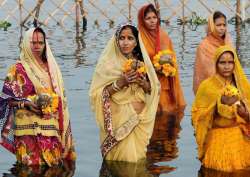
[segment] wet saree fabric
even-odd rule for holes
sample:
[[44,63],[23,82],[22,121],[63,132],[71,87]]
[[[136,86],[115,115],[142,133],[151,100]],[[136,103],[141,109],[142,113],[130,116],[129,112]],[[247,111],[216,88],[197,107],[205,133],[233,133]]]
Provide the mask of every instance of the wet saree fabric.
[[[113,36],[108,43],[100,57],[94,73],[89,93],[92,108],[95,113],[96,120],[100,130],[101,151],[104,159],[109,160],[136,162],[141,159],[146,157],[146,148],[149,142],[153,129],[156,111],[159,98],[159,90],[160,86],[155,72],[148,56],[140,38],[139,39],[140,47],[142,52],[147,74],[151,85],[151,93],[149,94],[144,93],[143,89],[136,84],[131,84],[126,88],[124,88],[111,96],[110,97],[105,89],[105,87],[120,78],[123,71],[123,67],[127,59],[121,53],[116,41],[115,36]],[[145,106],[140,114],[137,114],[133,107],[132,103],[137,101],[145,103]]]
[[[176,75],[173,77],[166,77],[162,74],[157,74],[159,80],[161,84],[161,88],[160,99],[159,103],[158,112],[173,113],[183,112],[184,109],[186,104],[184,98],[183,92],[181,87],[178,69],[178,67],[176,63],[175,67],[177,70]],[[149,7],[147,6],[152,6],[152,4],[151,4],[143,6],[139,11],[138,16],[138,27],[139,31],[141,34],[142,40],[149,55],[152,62],[154,55],[155,55],[161,50],[165,50],[167,49],[175,53],[174,50],[172,42],[170,38],[166,32],[158,25],[157,29],[154,31],[149,31],[146,27],[144,21],[145,10]]]
[[[74,160],[75,158],[74,146],[73,145],[68,112],[67,101],[65,96],[61,74],[54,58],[48,44],[46,42],[46,53],[49,69],[48,73],[43,70],[38,64],[31,51],[30,42],[35,29],[33,28],[26,32],[22,44],[22,49],[20,59],[14,65],[10,67],[5,80],[0,100],[0,110],[1,145],[11,152],[16,154],[17,160],[19,162],[26,165],[46,165],[50,166],[59,164],[63,158]],[[26,108],[18,109],[15,107],[10,107],[8,103],[11,100],[28,100],[28,97],[43,93],[44,90],[49,90],[59,96],[58,111],[49,118],[34,113]]]
[[[217,119],[221,119],[221,115],[217,116],[218,104],[217,100],[221,97],[225,84],[225,83],[221,75],[215,74],[202,82],[197,92],[192,108],[192,122],[195,132],[196,141],[198,146],[198,157],[206,168],[210,168],[225,171],[232,171],[247,168],[250,164],[250,141],[246,137],[241,127],[246,125],[247,122],[238,121],[236,116],[232,118],[232,125],[224,125],[220,122],[221,127],[216,127],[214,126]],[[250,87],[247,78],[242,69],[234,49],[229,46],[220,46],[215,53],[215,63],[223,52],[229,51],[233,53],[234,55],[235,68],[233,73],[237,88],[239,91],[241,96],[241,100],[245,105],[249,113],[250,99],[250,95],[249,91]]]

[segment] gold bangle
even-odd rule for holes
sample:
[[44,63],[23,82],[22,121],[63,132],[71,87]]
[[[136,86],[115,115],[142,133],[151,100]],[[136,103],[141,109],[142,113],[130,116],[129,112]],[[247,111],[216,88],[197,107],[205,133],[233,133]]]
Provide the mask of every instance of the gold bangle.
[[117,85],[116,81],[117,83],[117,80],[112,83],[112,88],[116,91],[120,91],[122,89]]
[[24,108],[24,101],[22,101],[21,104],[21,108]]
[[20,110],[21,105],[19,100],[17,103],[18,110],[19,108]]
[[115,91],[119,91],[115,86],[113,82],[112,85],[111,85],[113,90]]

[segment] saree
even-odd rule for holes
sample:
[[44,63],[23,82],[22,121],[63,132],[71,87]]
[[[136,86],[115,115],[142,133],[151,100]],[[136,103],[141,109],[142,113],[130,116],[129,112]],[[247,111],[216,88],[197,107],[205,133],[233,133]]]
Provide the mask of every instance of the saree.
[[[10,68],[4,83],[2,93],[0,99],[0,113],[1,145],[11,152],[15,154],[18,162],[27,165],[46,165],[50,166],[59,164],[62,159],[75,160],[75,155],[72,135],[71,131],[67,101],[63,84],[61,72],[51,51],[49,45],[46,40],[46,55],[49,69],[48,73],[38,64],[31,50],[30,42],[32,38],[35,28],[30,28],[25,34],[21,47],[20,59],[12,66]],[[54,115],[49,118],[36,114],[25,108],[19,109],[8,105],[9,100],[26,100],[31,96],[42,94],[45,90],[49,90],[58,96],[58,109],[55,115]]]
[[147,169],[148,164],[145,160],[141,160],[136,163],[123,162],[117,161],[103,161],[102,166],[100,170],[100,174],[99,177],[127,177],[142,177],[140,176],[147,177],[151,177],[155,176]]
[[[141,88],[136,84],[131,84],[126,88],[124,88],[111,96],[105,91],[105,87],[120,78],[123,73],[123,67],[127,59],[121,52],[117,44],[116,38],[114,35],[108,43],[100,57],[94,73],[89,92],[91,107],[95,114],[97,124],[100,130],[100,134],[101,150],[103,158],[107,160],[123,161],[134,162],[138,161],[146,156],[146,146],[148,145],[153,129],[155,116],[159,98],[159,91],[160,85],[152,65],[141,40],[139,35],[139,42],[142,53],[148,79],[149,79],[151,87],[151,94],[145,94],[142,88]],[[137,114],[133,107],[132,102],[134,101],[141,101],[145,103],[145,106],[140,114]]]
[[[196,141],[198,148],[198,157],[201,161],[204,167],[224,171],[232,171],[247,168],[250,164],[250,141],[246,139],[242,130],[240,127],[246,123],[239,122],[235,126],[231,126],[219,128],[214,128],[213,125],[217,117],[215,113],[218,102],[216,101],[221,97],[225,84],[219,75],[215,74],[215,75],[210,77],[201,83],[194,100],[192,108],[192,124],[194,128]],[[249,83],[237,57],[237,55],[234,50],[231,46],[221,46],[216,50],[215,57],[215,63],[223,53],[229,51],[233,53],[235,66],[233,74],[236,84],[237,89],[238,89],[241,96],[241,100],[245,105],[249,113],[250,99],[250,95],[249,90],[250,88]]]
[[208,18],[207,35],[201,42],[197,48],[196,52],[196,56],[194,65],[193,80],[193,91],[195,95],[201,82],[214,74],[215,74],[214,61],[213,59],[217,48],[224,45],[229,45],[233,46],[231,38],[229,33],[227,31],[224,39],[220,37],[219,37],[214,28],[216,28],[213,26],[215,26],[213,18],[213,14]]
[[[175,61],[174,67],[177,69],[176,75],[173,77],[166,77],[162,74],[157,74],[159,80],[161,84],[161,89],[159,105],[158,109],[158,113],[176,113],[180,112],[181,114],[184,110],[186,105],[184,98],[183,92],[181,87],[178,69],[177,62]],[[149,31],[146,27],[144,21],[145,10],[150,6],[154,6],[150,4],[144,6],[139,10],[138,17],[138,28],[142,38],[143,44],[144,44],[149,56],[152,62],[154,56],[161,50],[165,50],[167,49],[173,52],[175,57],[174,58],[176,59],[176,57],[171,39],[170,38],[166,32],[161,28],[158,21],[157,29],[154,31]]]

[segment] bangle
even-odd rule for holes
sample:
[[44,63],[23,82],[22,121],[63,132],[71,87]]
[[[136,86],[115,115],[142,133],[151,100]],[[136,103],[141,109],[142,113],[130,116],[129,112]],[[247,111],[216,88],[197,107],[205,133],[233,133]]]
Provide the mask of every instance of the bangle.
[[112,84],[112,88],[116,91],[120,91],[121,89],[122,88],[118,87],[116,82],[117,82],[117,80],[114,82]]
[[17,108],[20,109],[21,107],[21,102],[19,100],[17,103]]
[[22,109],[23,107],[24,109],[24,101],[22,101],[20,105]]

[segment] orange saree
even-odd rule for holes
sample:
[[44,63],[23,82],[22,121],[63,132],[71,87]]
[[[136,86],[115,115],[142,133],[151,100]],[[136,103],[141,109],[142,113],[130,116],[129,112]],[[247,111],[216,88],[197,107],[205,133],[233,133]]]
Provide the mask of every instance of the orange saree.
[[[182,89],[180,83],[179,75],[177,66],[175,66],[177,69],[176,75],[173,77],[165,77],[164,75],[157,73],[158,78],[161,84],[161,91],[159,104],[157,113],[167,113],[169,114],[180,113],[182,114],[186,105]],[[146,8],[153,4],[151,4],[143,6],[139,11],[138,16],[138,26],[141,37],[152,62],[154,56],[158,51],[168,49],[174,52],[173,45],[171,40],[166,32],[161,29],[160,25],[158,25],[157,29],[154,31],[149,31],[146,27],[144,23],[144,17]]]
[[215,52],[218,47],[225,45],[231,45],[232,47],[232,43],[230,35],[229,35],[226,31],[225,38],[223,38],[219,37],[217,33],[215,32],[214,27],[215,25],[213,19],[213,15],[211,15],[208,20],[208,24],[207,35],[201,42],[198,47],[196,53],[196,57],[194,66],[193,83],[193,91],[195,95],[201,82],[214,74],[215,74],[215,66],[213,58],[214,58]]

